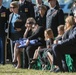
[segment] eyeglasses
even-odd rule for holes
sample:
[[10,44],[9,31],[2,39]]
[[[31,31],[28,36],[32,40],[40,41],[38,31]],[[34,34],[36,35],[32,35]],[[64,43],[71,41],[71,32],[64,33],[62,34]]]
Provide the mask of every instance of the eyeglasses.
[[32,24],[30,25],[36,24],[32,22],[29,22],[25,24]]
[[17,7],[9,7],[13,9]]

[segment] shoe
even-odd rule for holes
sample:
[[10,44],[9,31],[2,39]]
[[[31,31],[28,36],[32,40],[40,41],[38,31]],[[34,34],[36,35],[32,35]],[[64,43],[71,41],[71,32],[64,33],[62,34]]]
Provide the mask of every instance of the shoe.
[[36,63],[37,59],[31,59],[29,64],[32,65]]
[[57,68],[53,71],[56,72],[54,73],[61,72],[60,69],[61,68]]
[[48,65],[44,64],[42,66],[42,70],[46,70],[47,66]]
[[16,67],[17,65],[17,60],[16,62],[12,62],[13,66]]
[[29,64],[28,69],[31,69],[31,66]]
[[15,69],[17,69],[22,68],[20,66],[16,66]]
[[64,72],[69,72],[68,69],[68,68],[65,62],[63,60],[62,62],[62,66],[64,70]]
[[50,72],[54,72],[57,68],[54,68],[50,70]]
[[37,59],[30,59],[30,63],[32,61],[37,61]]
[[12,64],[17,64],[17,60],[16,62],[12,62]]

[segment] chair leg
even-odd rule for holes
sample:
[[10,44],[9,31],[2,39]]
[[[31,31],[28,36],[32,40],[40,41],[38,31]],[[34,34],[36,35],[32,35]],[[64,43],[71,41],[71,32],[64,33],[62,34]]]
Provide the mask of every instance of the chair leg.
[[13,60],[14,55],[13,44],[12,40],[10,38],[10,44],[11,48],[12,60]]
[[25,68],[25,48],[23,48],[23,68]]

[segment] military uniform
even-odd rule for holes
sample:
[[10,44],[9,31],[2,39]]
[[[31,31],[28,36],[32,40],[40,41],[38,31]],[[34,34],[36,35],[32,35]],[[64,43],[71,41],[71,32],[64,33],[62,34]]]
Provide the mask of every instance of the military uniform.
[[19,11],[25,13],[26,13],[27,18],[30,17],[34,17],[34,9],[32,3],[31,3],[27,1],[26,1],[22,4],[20,4]]
[[[1,6],[0,9],[0,38],[2,39],[3,47],[3,56],[4,54],[5,55],[4,51],[5,52],[4,46],[5,48],[5,29],[8,18],[9,14],[7,13],[7,9],[5,7]],[[5,63],[4,58],[4,55],[3,57],[3,63],[2,61],[3,65]]]

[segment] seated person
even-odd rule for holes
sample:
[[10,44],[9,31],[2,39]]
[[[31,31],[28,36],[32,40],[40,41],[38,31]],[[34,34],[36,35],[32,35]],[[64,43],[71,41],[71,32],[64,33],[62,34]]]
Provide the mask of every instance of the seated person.
[[[68,71],[65,60],[65,54],[76,54],[76,47],[75,49],[76,45],[76,36],[75,38],[76,34],[76,31],[75,33],[76,29],[74,18],[73,16],[68,16],[65,21],[66,23],[65,22],[66,27],[65,28],[67,29],[64,34],[62,38],[63,38],[62,42],[57,44],[55,44],[52,46],[53,60],[53,65],[57,65],[59,67],[60,71],[64,72],[67,71]],[[57,69],[54,71],[59,71]]]
[[[64,25],[59,25],[57,28],[58,34],[53,43],[56,44],[61,42],[63,34],[64,34]],[[53,70],[53,64],[52,66],[53,62],[53,59],[51,59],[51,54],[48,50],[47,55],[47,57],[49,61],[51,66],[51,70],[49,71],[52,71]],[[58,66],[55,66],[54,68],[58,68]],[[52,60],[52,61],[51,62],[51,60]]]
[[64,25],[59,25],[57,28],[58,34],[54,41],[54,44],[58,43],[58,41],[59,43],[61,39],[62,41],[62,37],[64,33]]
[[[40,55],[42,54],[48,50],[50,47],[51,49],[51,46],[53,42],[54,38],[53,33],[51,29],[46,29],[44,32],[45,39],[46,43],[46,48],[41,48],[39,45],[38,50],[37,48],[34,54],[33,59],[31,62],[31,64],[35,62],[35,61],[38,57],[39,55],[41,60],[42,56]],[[44,65],[42,61],[42,67]],[[52,60],[51,59],[51,61],[52,61]]]
[[[32,22],[31,26],[32,24],[32,32],[31,36],[27,37],[26,44],[25,46],[27,46],[25,52],[26,50],[26,52],[28,59],[28,64],[29,66],[30,58],[33,54],[33,50],[31,49],[34,49],[35,46],[33,46],[29,45],[31,39],[32,40],[37,39],[39,42],[44,43],[44,39],[43,41],[44,37],[43,33],[44,31],[43,27],[42,27],[35,23],[37,22],[32,18],[32,20],[28,20],[26,21],[27,27],[31,21]],[[17,67],[15,68],[20,68],[21,67],[20,58],[20,51],[21,53],[22,49],[17,47],[21,44],[17,43],[15,43],[14,50],[14,57],[13,62],[19,61],[18,62]],[[27,28],[26,32],[28,30]],[[28,33],[23,33],[26,34]],[[31,55],[30,53],[31,50]]]

